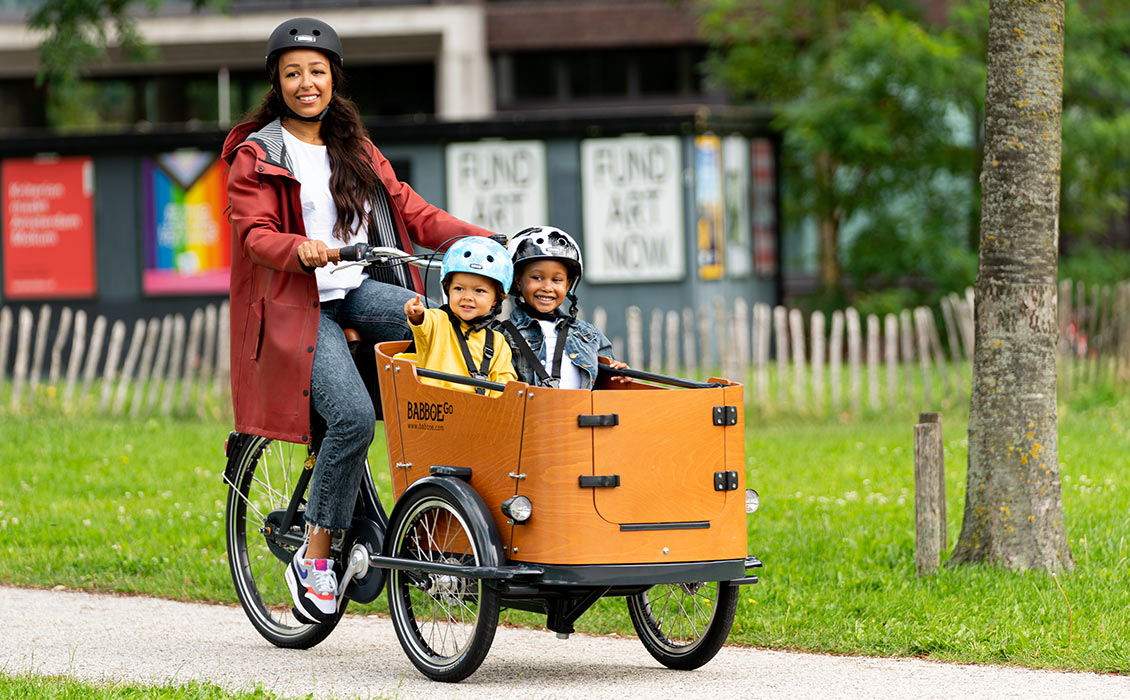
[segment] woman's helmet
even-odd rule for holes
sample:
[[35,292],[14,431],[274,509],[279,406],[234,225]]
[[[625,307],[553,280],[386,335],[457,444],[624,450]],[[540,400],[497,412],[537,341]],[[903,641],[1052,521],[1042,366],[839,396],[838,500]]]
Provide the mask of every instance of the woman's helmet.
[[[508,241],[507,249],[516,270],[533,260],[557,260],[566,266],[573,286],[583,274],[583,261],[579,246],[567,232],[551,226],[537,226],[523,229]],[[510,290],[510,294],[519,294],[515,284]]]
[[440,275],[445,292],[449,276],[454,273],[463,272],[481,275],[496,281],[500,284],[504,293],[512,284],[514,268],[506,249],[500,244],[489,238],[477,236],[468,236],[458,240],[447,250],[442,261]]
[[305,48],[318,50],[328,55],[335,61],[339,68],[343,66],[343,51],[339,36],[331,26],[320,20],[307,17],[300,17],[287,20],[277,26],[270,35],[267,45],[266,56],[266,66],[269,74],[277,62],[279,54],[288,50]]

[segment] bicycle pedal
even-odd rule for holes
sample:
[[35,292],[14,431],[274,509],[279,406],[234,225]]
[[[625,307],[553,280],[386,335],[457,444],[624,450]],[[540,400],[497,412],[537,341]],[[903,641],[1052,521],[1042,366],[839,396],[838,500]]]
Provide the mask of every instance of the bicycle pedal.
[[297,621],[303,624],[316,624],[316,621],[312,620],[305,615],[296,607],[292,607],[292,613]]

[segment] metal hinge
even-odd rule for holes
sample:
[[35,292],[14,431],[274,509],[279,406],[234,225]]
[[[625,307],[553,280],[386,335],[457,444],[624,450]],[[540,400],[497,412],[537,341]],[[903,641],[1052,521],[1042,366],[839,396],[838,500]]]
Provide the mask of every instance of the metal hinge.
[[714,491],[726,491],[738,489],[738,471],[719,471],[714,473]]
[[733,426],[737,424],[737,406],[726,405],[724,406],[717,406],[713,407],[713,424],[717,426]]

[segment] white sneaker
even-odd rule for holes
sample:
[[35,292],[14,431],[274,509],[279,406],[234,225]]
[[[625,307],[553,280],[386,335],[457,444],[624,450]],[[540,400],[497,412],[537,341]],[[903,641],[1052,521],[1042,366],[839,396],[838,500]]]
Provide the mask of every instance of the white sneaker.
[[329,621],[337,611],[337,595],[338,587],[337,576],[333,568],[333,559],[309,559],[305,557],[307,545],[303,544],[295,554],[285,572],[285,579],[292,596],[295,609],[299,616],[317,622]]

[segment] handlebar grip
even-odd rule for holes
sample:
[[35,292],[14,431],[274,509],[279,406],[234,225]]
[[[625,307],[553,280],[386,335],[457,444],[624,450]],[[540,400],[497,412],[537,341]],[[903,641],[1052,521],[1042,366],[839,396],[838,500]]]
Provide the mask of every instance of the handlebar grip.
[[343,247],[338,250],[340,260],[345,261],[358,261],[364,258],[367,252],[368,246],[365,242]]

